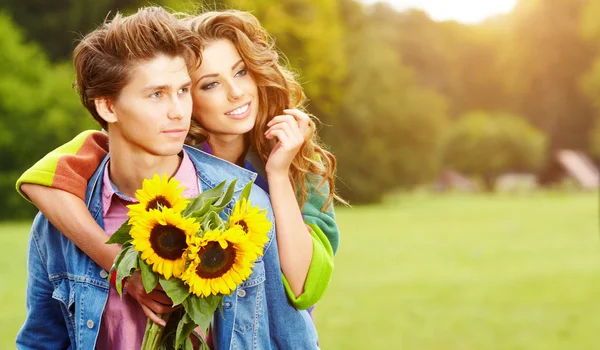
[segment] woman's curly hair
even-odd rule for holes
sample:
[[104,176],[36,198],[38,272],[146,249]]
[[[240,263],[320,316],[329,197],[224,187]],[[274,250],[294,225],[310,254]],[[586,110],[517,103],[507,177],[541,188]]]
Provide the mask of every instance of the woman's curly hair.
[[[302,109],[306,98],[300,85],[296,80],[294,74],[282,65],[273,40],[255,17],[251,13],[235,10],[207,12],[183,19],[191,30],[199,35],[204,45],[222,39],[230,40],[234,44],[258,87],[259,108],[255,125],[249,133],[247,141],[256,151],[265,164],[273,147],[264,135],[269,121],[277,115],[282,115],[284,109]],[[310,132],[304,144],[292,162],[289,175],[291,181],[296,187],[297,199],[301,208],[306,201],[308,192],[313,189],[318,191],[327,198],[322,210],[330,206],[333,198],[345,202],[335,194],[334,176],[336,167],[336,160],[333,154],[324,149],[315,133],[316,126],[312,116],[309,124]],[[208,133],[193,119],[189,134],[189,144],[198,145],[208,139]]]

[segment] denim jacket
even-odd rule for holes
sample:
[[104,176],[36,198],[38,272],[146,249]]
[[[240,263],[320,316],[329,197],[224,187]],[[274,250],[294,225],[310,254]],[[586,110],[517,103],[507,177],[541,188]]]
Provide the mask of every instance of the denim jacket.
[[[30,236],[28,257],[27,306],[27,318],[16,339],[18,349],[94,349],[109,289],[106,272],[56,229],[42,214],[38,213],[34,221]],[[279,260],[274,223],[262,256],[256,261],[252,275],[230,295],[224,297],[222,310],[215,313],[213,325],[213,340],[216,349],[317,349],[317,336],[314,324],[305,310],[296,310],[286,297]],[[229,182],[237,178],[234,197],[229,205],[229,210],[239,196],[243,187],[256,177],[254,173],[193,148],[184,146],[196,168],[199,182],[203,191],[213,187],[225,180]],[[108,160],[107,156],[89,181],[85,202],[99,226],[103,225],[101,198],[102,174]],[[268,195],[254,184],[250,196],[252,203],[268,210],[268,218],[275,223]]]

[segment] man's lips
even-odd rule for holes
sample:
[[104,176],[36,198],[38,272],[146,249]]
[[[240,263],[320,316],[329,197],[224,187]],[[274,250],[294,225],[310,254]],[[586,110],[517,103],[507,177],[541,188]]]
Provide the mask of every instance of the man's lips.
[[178,137],[182,135],[187,133],[187,130],[183,129],[170,129],[166,130],[163,130],[162,133],[168,136],[173,137]]

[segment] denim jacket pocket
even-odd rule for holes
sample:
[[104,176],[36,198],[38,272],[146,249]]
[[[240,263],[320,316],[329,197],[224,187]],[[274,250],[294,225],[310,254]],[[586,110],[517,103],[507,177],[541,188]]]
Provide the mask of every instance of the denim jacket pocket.
[[60,302],[64,317],[67,322],[70,332],[72,332],[74,328],[75,324],[75,288],[72,288],[71,283],[68,279],[63,278],[56,282],[55,283],[55,288],[52,295],[52,298]]
[[[257,331],[261,316],[265,310],[265,295],[264,284],[265,278],[264,261],[258,260],[254,263],[253,272],[249,279],[239,286],[234,293],[236,298],[236,312],[234,328],[237,333],[244,333],[253,331],[254,335]],[[244,338],[248,338],[251,334],[244,334]],[[250,346],[249,349],[254,347]]]

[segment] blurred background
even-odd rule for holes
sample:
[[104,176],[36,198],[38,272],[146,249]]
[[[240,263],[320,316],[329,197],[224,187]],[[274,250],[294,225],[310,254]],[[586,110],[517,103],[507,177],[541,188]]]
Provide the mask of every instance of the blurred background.
[[[342,235],[334,276],[328,291],[314,311],[323,349],[599,349],[600,282],[598,220],[598,167],[600,159],[600,0],[374,1],[342,0],[275,0],[194,2],[173,0],[155,0],[151,3],[177,10],[234,8],[251,11],[275,38],[278,46],[299,76],[309,100],[308,110],[323,122],[319,135],[338,159],[338,191],[353,207],[338,206],[337,213]],[[14,348],[14,338],[25,316],[26,245],[35,208],[19,196],[13,187],[18,176],[42,156],[83,130],[98,127],[81,106],[71,84],[75,76],[69,59],[78,38],[101,23],[109,11],[129,13],[149,3],[144,0],[3,0],[0,4],[0,192],[0,299],[5,307],[0,319],[0,348]]]

